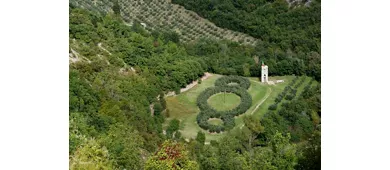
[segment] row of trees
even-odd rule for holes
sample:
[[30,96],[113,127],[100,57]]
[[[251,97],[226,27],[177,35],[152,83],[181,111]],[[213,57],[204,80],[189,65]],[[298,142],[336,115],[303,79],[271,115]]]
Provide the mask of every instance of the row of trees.
[[306,76],[303,76],[300,81],[296,84],[295,84],[293,88],[290,87],[289,93],[285,96],[285,99],[290,101],[296,97],[296,94],[299,87],[305,82],[306,78]]
[[[299,78],[300,77],[295,77],[284,89],[275,99],[275,103],[269,106],[268,109],[271,110],[276,110],[278,106],[279,103],[284,99],[289,101],[293,100],[296,96],[297,90],[305,81],[307,77],[305,76],[303,76],[298,83],[296,83]],[[309,84],[309,86],[310,86],[314,79],[312,79]],[[305,89],[310,87],[305,86]]]
[[[250,85],[249,80],[245,78],[236,76],[225,76],[216,80],[215,87],[209,87],[204,91],[200,93],[197,99],[197,104],[200,110],[200,112],[197,117],[197,122],[200,127],[211,132],[216,132],[218,133],[223,131],[232,129],[235,126],[234,117],[244,113],[249,109],[252,104],[252,98],[246,90]],[[221,92],[226,93],[233,93],[240,96],[241,100],[240,104],[232,110],[222,111],[217,111],[211,106],[207,103],[208,98],[213,95]],[[213,125],[207,122],[211,118],[220,118],[224,122],[223,125]],[[228,84],[233,82],[239,84],[231,86]]]
[[294,90],[291,87],[296,83],[299,78],[297,75],[284,89],[275,99],[275,103],[271,105],[270,105],[268,109],[271,110],[276,110],[278,105],[285,97],[289,91]]
[[300,96],[296,97],[296,99],[284,102],[281,106],[276,112],[274,108],[269,108],[269,112],[267,112],[261,122],[266,127],[267,127],[263,137],[265,139],[269,138],[273,134],[277,131],[283,132],[287,133],[287,132],[291,133],[291,141],[296,142],[305,140],[313,133],[319,128],[319,120],[318,116],[320,116],[320,86],[316,86],[312,87],[310,82],[305,88]]

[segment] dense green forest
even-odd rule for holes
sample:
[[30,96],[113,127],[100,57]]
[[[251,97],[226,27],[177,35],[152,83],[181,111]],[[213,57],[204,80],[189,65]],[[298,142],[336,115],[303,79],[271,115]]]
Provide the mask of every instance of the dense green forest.
[[[255,117],[245,117],[245,127],[238,131],[229,131],[226,137],[219,141],[212,141],[210,145],[204,145],[205,135],[199,131],[196,140],[185,141],[179,134],[180,121],[174,119],[165,130],[162,124],[169,115],[163,95],[169,91],[176,91],[202,76],[205,71],[227,75],[260,76],[260,67],[257,61],[262,59],[269,67],[270,75],[306,75],[321,81],[321,67],[319,50],[311,47],[307,50],[285,49],[267,45],[247,46],[232,42],[204,39],[188,44],[181,43],[176,32],[148,32],[139,24],[128,25],[115,13],[104,14],[75,7],[70,4],[69,13],[69,39],[70,45],[69,54],[75,51],[86,59],[69,64],[69,160],[70,169],[320,169],[320,124],[315,115],[320,116],[320,87],[307,87],[304,92],[290,101],[280,104],[282,108],[278,113],[270,109],[265,118],[261,120]],[[154,105],[153,113],[149,106]],[[104,47],[107,51],[103,50],[100,46]]]
[[265,47],[280,48],[282,51],[291,50],[296,53],[301,52],[320,51],[321,31],[320,22],[321,24],[321,0],[313,0],[308,6],[304,5],[305,1],[302,3],[294,3],[290,5],[286,0],[194,0],[190,1],[184,0],[172,0],[173,3],[179,4],[190,10],[193,10],[203,17],[208,19],[218,26],[246,33],[262,40]]

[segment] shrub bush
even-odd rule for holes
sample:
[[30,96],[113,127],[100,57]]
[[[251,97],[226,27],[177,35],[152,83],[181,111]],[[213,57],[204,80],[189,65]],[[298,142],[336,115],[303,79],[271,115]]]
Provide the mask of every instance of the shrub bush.
[[292,100],[295,96],[296,95],[290,94],[288,95],[287,95],[285,99],[288,100]]
[[282,93],[281,95],[280,93],[275,99],[275,103],[278,103],[282,101],[283,97]]
[[270,105],[268,109],[271,110],[276,110],[277,108],[277,104],[279,103],[275,103],[271,105]]

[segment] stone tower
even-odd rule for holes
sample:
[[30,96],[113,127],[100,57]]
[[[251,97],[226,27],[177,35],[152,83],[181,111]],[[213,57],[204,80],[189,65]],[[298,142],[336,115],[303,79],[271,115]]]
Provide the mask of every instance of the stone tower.
[[261,72],[261,82],[266,83],[268,82],[268,66],[263,64],[265,63],[262,61],[262,64],[261,69],[262,67]]

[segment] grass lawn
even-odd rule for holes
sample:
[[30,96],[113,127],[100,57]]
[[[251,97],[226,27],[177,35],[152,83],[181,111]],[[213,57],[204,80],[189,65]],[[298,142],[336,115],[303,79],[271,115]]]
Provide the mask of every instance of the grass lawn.
[[[181,121],[180,126],[180,132],[184,138],[196,138],[197,132],[202,130],[206,135],[206,142],[213,140],[217,140],[226,134],[226,132],[217,134],[215,133],[212,134],[200,128],[196,121],[196,117],[200,110],[199,109],[196,104],[196,100],[199,94],[207,88],[213,86],[215,81],[222,75],[213,74],[211,77],[191,89],[176,96],[167,97],[166,99],[170,117],[168,118],[164,125],[166,126],[169,122],[171,120],[175,118]],[[251,85],[249,89],[247,90],[252,97],[252,106],[243,114],[235,118],[236,125],[234,129],[240,128],[244,125],[243,120],[243,115],[253,114],[262,117],[268,110],[269,105],[273,104],[276,97],[289,83],[295,76],[282,76],[280,77],[269,77],[269,80],[284,80],[285,82],[274,85],[268,85],[260,83],[258,78],[249,78]],[[226,93],[226,102],[223,104],[223,93],[222,93],[211,96],[208,100],[209,104],[217,109],[226,109],[230,107],[233,108],[239,104],[240,98],[234,94]],[[215,124],[223,122],[219,119],[212,119],[208,122]],[[309,77],[302,86],[303,86],[310,81]],[[261,103],[258,108],[255,107]]]
[[240,97],[237,95],[233,93],[219,93],[212,96],[208,99],[208,104],[218,111],[221,111],[230,110],[238,106],[241,101]]
[[212,118],[208,120],[209,123],[215,125],[222,125],[223,123],[223,121],[221,119],[217,118]]

